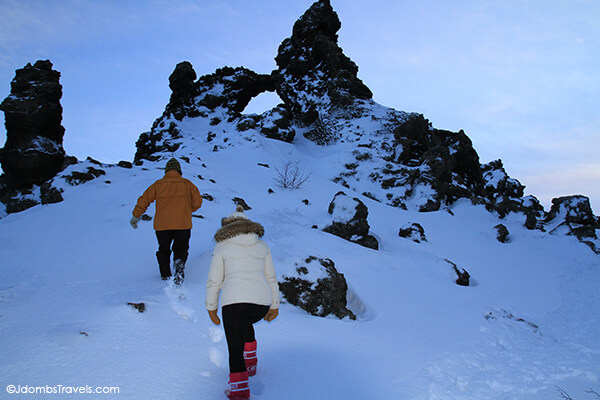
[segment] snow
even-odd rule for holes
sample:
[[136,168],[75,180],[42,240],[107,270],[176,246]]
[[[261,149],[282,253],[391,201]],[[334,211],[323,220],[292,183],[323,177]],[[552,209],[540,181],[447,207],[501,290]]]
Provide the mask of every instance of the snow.
[[[64,190],[62,203],[36,207],[0,218],[0,341],[2,345],[0,370],[1,398],[11,399],[4,390],[9,385],[81,385],[119,387],[118,399],[223,399],[228,377],[227,349],[222,327],[212,325],[204,309],[205,284],[213,246],[212,236],[220,226],[220,219],[234,211],[233,197],[242,197],[252,208],[245,215],[265,225],[265,240],[271,247],[278,276],[296,276],[296,264],[310,256],[332,259],[349,284],[349,307],[358,314],[358,321],[314,317],[284,302],[277,320],[256,324],[259,363],[257,376],[249,380],[253,399],[414,399],[419,400],[560,399],[556,386],[583,400],[589,387],[600,391],[600,258],[573,237],[524,229],[522,215],[510,215],[501,221],[482,207],[461,199],[448,211],[425,213],[394,208],[361,195],[371,187],[356,180],[354,191],[331,182],[332,175],[351,160],[355,144],[346,141],[322,148],[303,138],[300,131],[293,145],[265,138],[255,131],[238,132],[224,119],[211,143],[205,141],[210,119],[185,119],[179,126],[186,141],[176,154],[190,159],[182,162],[183,175],[215,199],[205,201],[194,222],[184,285],[178,289],[160,281],[155,255],[157,245],[151,222],[140,221],[137,231],[128,226],[132,208],[144,189],[163,175],[166,158],[129,169],[105,166],[106,175],[75,187],[55,181]],[[319,230],[331,221],[327,206],[340,189],[368,206],[370,231],[379,240],[380,250],[368,249]],[[296,160],[311,179],[299,190],[274,190],[275,166]],[[419,244],[398,236],[398,228],[414,221],[424,227],[427,241]],[[474,286],[462,287],[455,284],[455,274],[445,258],[470,272]],[[498,243],[494,226],[502,222],[511,232],[511,244]],[[141,314],[126,303],[144,301],[147,310]],[[430,195],[426,186],[413,199],[418,202]],[[366,118],[360,129],[370,129]]]
[[334,203],[334,207],[332,211],[332,221],[340,223],[347,223],[353,219],[357,211],[358,202],[352,198],[344,194],[340,194],[335,197]]

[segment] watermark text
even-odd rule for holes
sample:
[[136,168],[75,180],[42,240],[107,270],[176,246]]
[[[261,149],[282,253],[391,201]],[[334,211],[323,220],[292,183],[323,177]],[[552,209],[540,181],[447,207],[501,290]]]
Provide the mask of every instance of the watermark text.
[[63,395],[102,394],[110,394],[114,395],[120,393],[120,388],[118,387],[84,385],[80,386],[54,385],[32,386],[34,385],[6,385],[6,392],[10,394],[22,395],[29,394],[48,394],[52,395],[57,394]]

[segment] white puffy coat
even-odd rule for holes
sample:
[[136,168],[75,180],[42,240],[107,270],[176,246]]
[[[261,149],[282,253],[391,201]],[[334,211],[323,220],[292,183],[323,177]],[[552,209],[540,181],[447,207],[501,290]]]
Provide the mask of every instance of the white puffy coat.
[[273,310],[279,307],[279,290],[270,250],[266,243],[260,238],[265,230],[261,225],[243,218],[224,219],[224,225],[215,235],[216,245],[213,251],[212,259],[207,281],[206,298],[206,306],[208,310],[217,310],[219,303],[219,292],[221,306],[238,303],[250,303],[270,306]]

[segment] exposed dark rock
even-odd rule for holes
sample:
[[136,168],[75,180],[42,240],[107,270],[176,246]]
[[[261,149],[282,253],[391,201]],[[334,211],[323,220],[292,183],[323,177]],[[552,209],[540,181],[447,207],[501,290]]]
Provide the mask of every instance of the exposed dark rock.
[[0,152],[0,161],[8,185],[19,188],[26,188],[36,184],[40,184],[54,177],[61,169],[65,156],[62,144],[64,129],[61,124],[62,118],[62,108],[60,101],[62,94],[62,87],[59,82],[60,73],[52,69],[52,64],[49,60],[43,61],[39,60],[34,65],[28,64],[22,69],[17,70],[15,77],[11,83],[11,94],[0,104],[0,108],[5,114],[5,123],[7,134],[5,146]]
[[330,4],[329,0],[321,0],[316,2],[295,22],[291,38],[285,39],[279,47],[278,54],[275,59],[278,66],[279,81],[277,87],[277,93],[296,119],[303,125],[313,124],[331,108],[344,108],[353,104],[356,99],[371,99],[372,93],[357,76],[358,68],[355,63],[346,56],[338,45],[337,31],[341,28],[340,20]]
[[41,200],[42,204],[50,204],[62,202],[63,198],[61,194],[62,189],[58,189],[54,187],[52,187],[50,182],[44,182],[40,187],[41,196]]
[[373,236],[369,235],[369,231],[370,227],[367,221],[368,214],[368,210],[365,204],[359,198],[351,198],[341,191],[335,195],[328,208],[328,213],[332,215],[332,224],[322,229],[324,231],[369,248],[378,250],[378,242]]
[[478,155],[473,147],[470,139],[461,129],[458,133],[431,128],[429,121],[420,114],[411,114],[406,121],[401,122],[394,130],[394,152],[393,156],[396,163],[405,165],[410,168],[399,169],[400,174],[395,176],[394,185],[407,183],[412,186],[421,185],[430,186],[436,194],[420,207],[420,211],[436,211],[440,208],[442,200],[450,205],[460,198],[469,198],[482,194],[483,179]]
[[214,197],[207,193],[202,193],[202,195],[201,195],[203,199],[203,200],[210,201],[214,201]]
[[63,164],[61,168],[61,171],[64,171],[68,166],[77,164],[78,163],[78,159],[74,156],[70,156],[66,155]]
[[9,199],[6,203],[6,213],[10,214],[13,213],[21,212],[39,204],[40,204],[36,197],[23,197],[19,196],[14,198]]
[[[166,123],[171,116],[180,121],[185,117],[195,118],[200,117],[210,118],[210,124],[217,125],[222,122],[222,116],[209,115],[220,108],[230,116],[229,120],[234,120],[241,117],[240,113],[246,108],[252,98],[266,91],[275,91],[276,77],[272,75],[259,74],[242,67],[235,68],[225,67],[218,69],[212,74],[202,76],[196,81],[196,74],[189,62],[183,62],[178,64],[170,78],[170,87],[173,92],[163,115],[155,121],[150,132],[142,133],[136,143],[136,152],[135,159],[136,163],[143,159],[155,161],[160,157],[156,153],[167,152],[173,152],[178,149],[181,143],[181,133],[174,122]],[[255,127],[257,121],[249,117],[238,121],[238,130],[245,130]]]
[[93,164],[100,166],[104,166],[104,164],[99,161],[92,158],[93,157],[88,156],[85,160]]
[[252,208],[246,203],[244,199],[238,197],[234,197],[232,200],[235,204],[243,207],[244,211],[251,210]]
[[63,176],[66,182],[74,186],[90,181],[100,176],[105,175],[105,170],[98,169],[91,167],[87,167],[87,172],[74,171],[69,175]]
[[143,313],[145,311],[146,307],[145,303],[141,302],[140,303],[136,303],[128,302],[127,305],[128,305],[139,312],[139,313]]
[[250,129],[254,129],[257,125],[257,123],[260,119],[260,117],[256,116],[259,118],[253,118],[253,116],[249,116],[244,118],[236,125],[236,129],[241,132],[246,131]]
[[134,159],[135,165],[141,165],[141,160],[157,161],[161,157],[156,153],[167,152],[175,152],[182,144],[177,140],[181,139],[181,133],[174,122],[171,122],[167,125],[164,119],[168,118],[169,111],[165,111],[165,114],[154,122],[151,131],[142,133],[136,143],[137,150]]
[[197,76],[190,62],[185,61],[176,65],[175,69],[169,78],[169,86],[172,91],[169,103],[167,106],[166,110],[174,115],[176,119],[181,120],[186,115],[190,113],[194,108],[193,100],[197,94],[197,89],[195,83]]
[[[484,195],[486,199],[486,206],[489,211],[496,211],[501,218],[506,217],[510,212],[517,213],[524,213],[529,216],[529,222],[525,223],[533,229],[537,226],[537,220],[543,216],[543,208],[538,199],[532,196],[523,197],[525,187],[518,180],[509,177],[504,168],[501,160],[496,160],[482,166],[485,184],[484,189]],[[534,224],[535,217],[536,223]]]
[[399,229],[399,236],[401,237],[410,239],[415,242],[418,243],[427,241],[424,229],[420,224],[416,223],[412,223],[406,225]]
[[595,253],[599,255],[600,255],[600,249],[596,244],[591,241],[587,240],[582,240],[581,242],[585,244]]
[[310,256],[301,264],[296,263],[296,270],[297,276],[290,277],[284,276],[278,286],[286,301],[293,305],[301,308],[312,315],[322,317],[333,315],[340,319],[347,317],[355,321],[356,315],[347,308],[347,296],[348,286],[344,275],[338,272],[332,260]]
[[260,131],[269,138],[275,139],[290,143],[292,142],[295,136],[295,130],[291,127],[291,123],[288,112],[283,106],[278,106],[271,110],[263,113],[260,123]]
[[462,286],[469,286],[470,284],[470,275],[463,267],[462,271],[459,270],[457,265],[449,260],[445,259],[445,261],[449,263],[453,268],[453,269],[457,275],[457,277],[456,284]]
[[538,225],[538,219],[534,212],[528,212],[526,215],[526,220],[524,224],[524,225],[527,229],[532,230],[536,229]]
[[502,243],[507,243],[509,240],[509,232],[506,226],[502,224],[497,224],[494,228],[497,232],[497,240]]
[[[212,74],[200,77],[196,85],[198,89],[198,95],[195,100],[197,104],[205,106],[210,109],[214,109],[220,106],[234,113],[241,113],[249,103],[251,99],[264,92],[269,91],[275,91],[275,77],[271,75],[258,74],[248,69],[241,67],[234,68],[228,67],[224,67],[217,70]],[[221,93],[215,94],[214,90],[217,85],[222,85],[223,89]]]
[[122,168],[129,169],[133,168],[133,166],[131,162],[125,161],[119,161],[119,163],[117,165]]

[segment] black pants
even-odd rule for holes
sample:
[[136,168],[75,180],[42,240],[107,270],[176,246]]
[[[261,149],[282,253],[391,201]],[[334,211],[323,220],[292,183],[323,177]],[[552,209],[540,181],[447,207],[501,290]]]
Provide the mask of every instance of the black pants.
[[163,278],[171,276],[170,261],[172,251],[174,260],[182,260],[184,264],[188,258],[189,240],[191,236],[191,232],[190,228],[185,230],[172,230],[156,231],[156,235],[158,242],[159,248],[156,254],[161,275]]
[[264,318],[269,310],[269,306],[260,305],[248,303],[237,303],[222,307],[222,317],[228,348],[230,373],[242,372],[246,371],[246,368],[243,354],[245,342],[255,342],[255,334],[253,324]]

